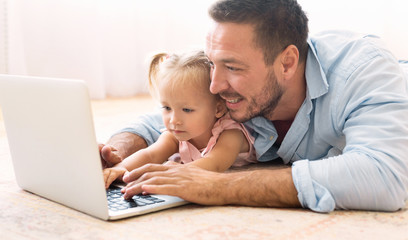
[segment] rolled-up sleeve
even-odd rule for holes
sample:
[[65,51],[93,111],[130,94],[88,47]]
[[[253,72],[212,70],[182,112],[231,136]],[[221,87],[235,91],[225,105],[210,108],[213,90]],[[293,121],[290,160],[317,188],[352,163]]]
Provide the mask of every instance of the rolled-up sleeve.
[[358,153],[352,153],[317,161],[302,160],[294,163],[292,168],[292,172],[295,186],[298,191],[298,198],[304,208],[305,207],[317,212],[329,212],[335,209],[355,209],[364,210],[395,211],[400,209],[405,206],[406,192],[406,179],[402,179],[402,173],[397,169],[391,169],[387,166],[383,166],[369,157]]
[[294,163],[292,167],[292,173],[294,181],[295,186],[298,191],[298,198],[302,206],[302,207],[310,209],[317,212],[329,212],[335,210],[335,201],[329,191],[312,178],[310,173],[308,160],[302,160]]
[[161,129],[165,128],[164,127],[160,111],[156,113],[151,113],[139,116],[135,121],[127,126],[126,126],[117,132],[114,134],[116,134],[124,132],[129,132],[137,135],[141,137],[145,140],[148,145],[150,145],[156,141],[159,137],[161,133]]

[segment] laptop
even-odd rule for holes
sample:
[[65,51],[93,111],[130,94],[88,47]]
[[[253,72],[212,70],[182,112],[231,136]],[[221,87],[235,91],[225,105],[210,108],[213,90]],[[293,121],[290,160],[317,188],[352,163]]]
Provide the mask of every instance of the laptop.
[[[89,95],[85,81],[24,76],[0,75],[0,107],[2,111],[15,174],[18,185],[25,190],[45,198],[101,219],[108,220],[114,220],[148,213],[187,204],[183,199],[177,197],[164,195],[136,196],[130,201],[124,200],[120,192],[120,188],[105,190],[101,162],[94,128]],[[108,208],[108,199],[113,201]]]

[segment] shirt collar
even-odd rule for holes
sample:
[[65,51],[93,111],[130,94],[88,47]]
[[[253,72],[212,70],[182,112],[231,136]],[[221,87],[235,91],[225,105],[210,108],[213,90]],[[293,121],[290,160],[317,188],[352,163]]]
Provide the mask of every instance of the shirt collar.
[[311,99],[317,98],[327,93],[328,91],[328,85],[326,76],[324,72],[317,56],[316,50],[311,40],[308,39],[309,49],[306,62],[305,73],[306,80],[307,86],[307,90]]
[[[305,74],[307,85],[307,89],[308,93],[306,95],[306,99],[314,99],[319,97],[327,93],[329,88],[326,76],[321,65],[317,56],[316,50],[311,40],[308,38],[309,49],[307,59],[306,61]],[[276,130],[275,129],[270,121],[262,117],[258,116],[249,120],[250,121],[245,122],[245,125],[253,129],[258,129],[258,132],[265,132],[265,139],[271,130],[276,134]],[[259,131],[259,126],[263,126],[265,131]]]

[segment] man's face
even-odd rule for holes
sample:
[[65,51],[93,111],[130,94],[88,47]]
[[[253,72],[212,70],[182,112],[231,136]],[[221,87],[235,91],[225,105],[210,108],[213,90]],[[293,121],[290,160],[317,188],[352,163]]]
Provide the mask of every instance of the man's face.
[[270,66],[266,66],[264,60],[264,56],[260,48],[254,47],[253,36],[253,27],[248,25],[229,23],[216,23],[207,36],[206,47],[206,53],[212,65],[210,91],[214,94],[219,94],[225,100],[231,116],[236,121],[243,122],[257,116],[264,116],[272,120],[273,112],[285,90],[279,85],[277,77],[274,70],[276,63]]

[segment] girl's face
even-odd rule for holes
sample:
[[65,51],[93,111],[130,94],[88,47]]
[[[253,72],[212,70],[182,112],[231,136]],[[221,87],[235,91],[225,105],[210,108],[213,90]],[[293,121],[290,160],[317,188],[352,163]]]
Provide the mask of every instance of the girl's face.
[[217,101],[215,96],[209,93],[209,90],[203,91],[201,88],[193,86],[177,86],[173,88],[164,85],[159,88],[160,99],[162,106],[162,115],[165,126],[179,141],[188,141],[198,149],[205,148],[212,134],[211,131],[216,120],[224,114],[225,110],[221,101]]

